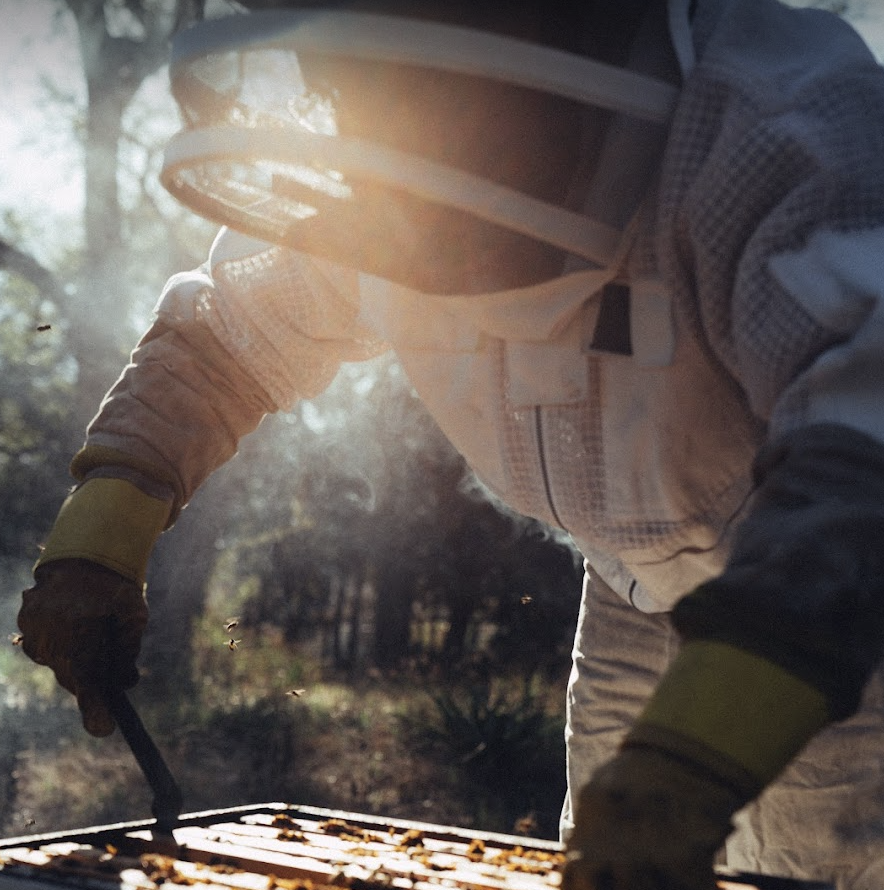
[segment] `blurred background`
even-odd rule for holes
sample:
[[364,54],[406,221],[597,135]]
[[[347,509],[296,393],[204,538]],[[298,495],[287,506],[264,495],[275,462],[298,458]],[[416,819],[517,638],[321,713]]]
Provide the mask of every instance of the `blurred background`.
[[[580,585],[580,559],[567,542],[536,522],[512,515],[490,500],[427,416],[394,359],[345,367],[324,396],[268,420],[242,443],[240,454],[211,478],[157,548],[148,582],[152,616],[141,659],[143,680],[132,696],[182,786],[188,811],[255,802],[280,801],[554,838],[564,787],[564,690]],[[157,177],[165,141],[179,128],[166,71],[170,36],[202,12],[221,14],[235,6],[222,0],[0,0],[0,648],[0,836],[12,836],[150,816],[150,795],[120,735],[96,741],[82,731],[73,700],[15,646],[16,612],[40,544],[71,481],[66,469],[90,419],[146,324],[166,277],[203,261],[216,228],[185,210],[163,191]],[[848,17],[880,58],[884,55],[884,15],[878,0],[812,2]]]

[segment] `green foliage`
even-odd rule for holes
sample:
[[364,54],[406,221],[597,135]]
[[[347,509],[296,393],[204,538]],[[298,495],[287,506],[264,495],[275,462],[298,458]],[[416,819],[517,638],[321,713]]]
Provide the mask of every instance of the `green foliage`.
[[[292,789],[287,788],[286,774],[290,773],[298,751],[308,742],[315,725],[301,713],[295,713],[283,696],[267,696],[254,701],[212,709],[201,724],[188,726],[175,745],[175,755],[184,765],[181,770],[190,798],[189,806],[218,806],[220,800],[229,805],[250,801],[283,799]],[[204,791],[197,790],[205,782]],[[196,793],[200,799],[193,800]]]
[[449,771],[472,784],[477,815],[483,825],[491,830],[512,831],[519,821],[529,817],[532,824],[531,833],[554,837],[565,788],[565,753],[561,690],[555,690],[555,697],[551,699],[549,686],[541,694],[531,680],[515,682],[504,677],[484,676],[430,692],[431,712],[420,710],[403,715],[403,725],[417,743],[434,749]]
[[46,303],[34,287],[19,278],[0,274],[0,375],[4,383],[0,397],[0,490],[3,500],[3,510],[0,514],[0,558],[28,556],[32,561],[37,555],[36,546],[47,527],[47,518],[60,503],[69,455],[69,408],[75,368],[64,351],[63,336],[51,304]]
[[316,677],[318,672],[292,645],[286,643],[277,629],[269,625],[259,626],[241,625],[229,631],[225,629],[225,620],[218,612],[202,617],[195,628],[193,665],[195,686],[199,689],[203,707],[209,708],[252,704],[268,697],[282,697],[289,691]]
[[442,742],[449,747],[456,762],[484,781],[496,782],[501,773],[509,773],[517,763],[530,770],[557,748],[564,728],[558,716],[551,716],[542,700],[527,688],[520,691],[509,685],[505,679],[496,678],[469,684],[464,687],[443,689],[431,695],[438,717],[438,727],[430,726],[425,729],[428,737]]
[[[19,648],[13,646],[4,636],[0,641],[0,677],[2,677],[4,694],[7,701],[15,703],[17,707],[35,712],[48,706],[71,705],[70,697],[56,682],[53,674],[45,668],[37,666],[24,655]],[[4,598],[4,605],[8,603],[8,608],[4,608],[4,614],[8,622],[7,627],[13,627],[15,614],[17,610],[17,602],[9,602],[9,598]]]

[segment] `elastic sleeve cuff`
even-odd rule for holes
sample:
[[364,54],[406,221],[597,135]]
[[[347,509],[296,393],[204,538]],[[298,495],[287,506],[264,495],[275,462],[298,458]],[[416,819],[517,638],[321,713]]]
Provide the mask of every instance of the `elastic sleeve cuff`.
[[150,495],[165,500],[167,486],[172,493],[173,507],[166,527],[171,525],[184,503],[184,490],[180,479],[173,473],[149,461],[107,446],[87,444],[73,457],[70,466],[72,477],[82,482],[97,472],[111,477],[114,468],[130,469],[141,478],[137,486]]
[[825,696],[819,690],[766,659],[734,646],[714,641],[696,640],[685,643],[628,737],[626,745],[649,744],[705,766],[745,794],[748,799],[759,793],[830,719]]
[[103,565],[140,584],[144,584],[149,556],[156,541],[166,524],[171,508],[169,501],[151,497],[129,482],[112,478],[97,478],[86,481],[66,499],[46,540],[42,553],[34,568],[51,561],[66,558],[81,558]]

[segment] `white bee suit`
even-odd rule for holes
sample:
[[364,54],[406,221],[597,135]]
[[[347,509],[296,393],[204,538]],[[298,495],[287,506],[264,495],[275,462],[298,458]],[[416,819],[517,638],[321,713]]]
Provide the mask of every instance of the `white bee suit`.
[[[83,472],[118,452],[166,469],[180,506],[266,410],[283,410],[324,390],[342,363],[393,349],[437,422],[485,483],[513,508],[568,530],[590,565],[575,645],[568,718],[569,784],[575,790],[610,756],[677,646],[664,613],[693,588],[721,572],[752,488],[752,463],[765,441],[819,422],[842,424],[884,442],[884,268],[884,131],[884,75],[858,37],[829,13],[790,10],[772,0],[701,0],[690,24],[685,3],[671,3],[670,36],[685,79],[663,149],[639,159],[648,186],[607,263],[579,265],[558,279],[516,291],[464,296],[423,295],[387,281],[227,231],[221,233],[204,268],[172,278],[157,307],[157,322],[90,428]],[[746,829],[732,839],[729,866],[820,879],[841,870],[839,890],[879,890],[884,884],[884,715],[876,678],[858,715],[823,732],[743,819]],[[214,367],[232,363],[243,377],[233,392],[213,384],[197,357],[215,351]],[[619,342],[599,336],[612,295],[624,306]],[[799,612],[804,590],[782,591]]]

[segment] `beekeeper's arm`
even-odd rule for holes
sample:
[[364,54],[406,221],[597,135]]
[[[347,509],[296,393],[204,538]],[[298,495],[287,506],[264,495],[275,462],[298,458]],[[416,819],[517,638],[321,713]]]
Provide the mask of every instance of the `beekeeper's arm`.
[[[756,491],[724,572],[678,602],[672,619],[683,640],[679,653],[617,755],[579,792],[565,883],[568,890],[711,889],[713,858],[730,831],[732,815],[761,792],[817,732],[856,711],[864,685],[884,652],[884,201],[881,126],[868,111],[884,101],[881,73],[871,61],[857,65],[839,81],[808,82],[795,103],[764,119],[752,103],[735,102],[719,118],[704,157],[673,153],[689,182],[664,224],[673,234],[673,256],[691,265],[684,277],[696,286],[697,318],[720,361],[733,375],[756,414],[768,423],[769,439],[756,460]],[[695,125],[707,99],[688,88],[686,121]]]
[[238,441],[257,426],[267,412],[290,409],[297,400],[318,394],[330,383],[342,361],[363,359],[385,348],[359,327],[354,282],[344,271],[224,230],[213,246],[209,262],[201,270],[172,277],[159,303],[154,323],[133,352],[131,362],[105,398],[70,469],[78,483],[62,507],[35,568],[36,585],[24,593],[19,619],[24,651],[37,662],[51,667],[62,685],[77,696],[86,729],[97,736],[111,732],[114,724],[103,704],[100,686],[108,676],[126,687],[137,681],[136,659],[147,618],[144,589],[148,558],[159,534],[170,525],[208,475],[236,453]]

